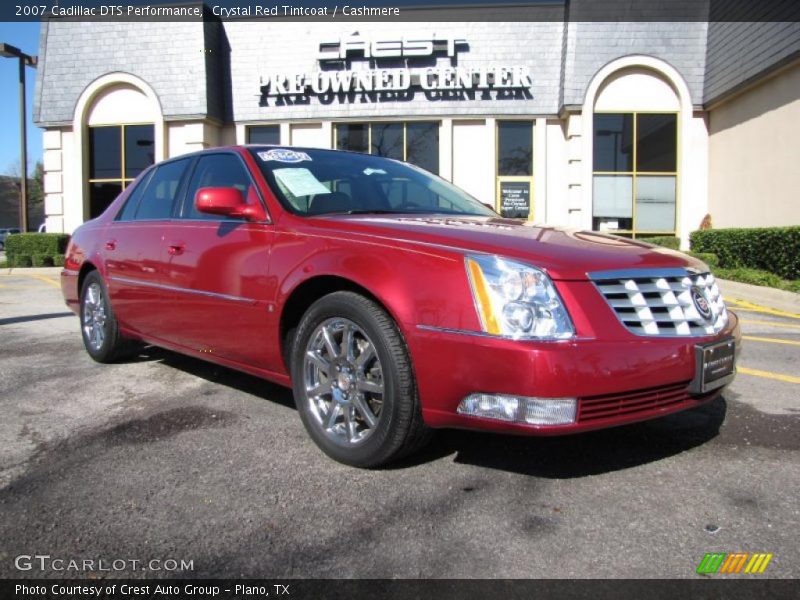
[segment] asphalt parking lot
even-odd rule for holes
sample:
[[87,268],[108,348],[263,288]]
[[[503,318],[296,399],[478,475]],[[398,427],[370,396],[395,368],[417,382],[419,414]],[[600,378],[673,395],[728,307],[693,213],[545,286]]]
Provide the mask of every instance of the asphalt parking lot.
[[[86,576],[79,573],[15,569],[16,556],[42,554],[68,559],[125,560],[128,566],[114,575],[224,577],[473,577],[490,578],[693,577],[706,552],[761,552],[774,554],[763,577],[800,577],[800,316],[739,303],[745,340],[736,381],[721,399],[711,405],[649,423],[564,438],[521,438],[443,431],[421,456],[381,472],[356,470],[330,461],[310,442],[295,412],[289,391],[254,378],[160,350],[147,349],[133,361],[107,366],[94,363],[83,350],[76,317],[64,307],[55,275],[0,276],[0,572],[0,577]],[[139,569],[152,560],[191,561],[191,569],[173,572]]]

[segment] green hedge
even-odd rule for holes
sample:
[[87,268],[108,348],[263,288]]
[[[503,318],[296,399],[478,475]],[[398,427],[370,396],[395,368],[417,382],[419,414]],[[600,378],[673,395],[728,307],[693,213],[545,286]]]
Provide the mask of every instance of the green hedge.
[[685,253],[704,262],[710,269],[714,270],[719,267],[719,262],[718,258],[715,254],[711,253],[687,252]]
[[68,234],[50,233],[24,233],[20,234],[12,234],[7,237],[5,242],[7,255],[10,257],[17,255],[26,255],[43,254],[51,256],[65,253],[69,238]]
[[748,268],[768,271],[788,280],[800,279],[800,226],[787,227],[740,229],[715,229],[695,231],[690,234],[691,247],[694,252],[709,252],[717,255],[720,266],[726,269]]
[[678,237],[668,236],[658,236],[656,237],[652,237],[636,238],[637,241],[645,242],[675,250],[679,250],[680,244],[680,240]]
[[8,260],[8,267],[21,267],[23,268],[28,267],[32,267],[32,257],[29,255],[19,255]]
[[65,234],[51,233],[25,233],[23,234],[12,234],[7,237],[5,243],[7,262],[7,267],[22,267],[63,266],[65,250],[69,241],[69,236]]
[[53,266],[53,257],[49,255],[45,254],[40,254],[39,253],[31,255],[32,261],[32,267],[44,267]]

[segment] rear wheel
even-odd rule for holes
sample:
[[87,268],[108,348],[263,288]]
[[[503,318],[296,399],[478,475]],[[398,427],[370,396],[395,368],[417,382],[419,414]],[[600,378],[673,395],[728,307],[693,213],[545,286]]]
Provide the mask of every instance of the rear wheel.
[[316,444],[332,458],[346,464],[363,467],[376,467],[398,459],[419,448],[426,439],[428,431],[422,421],[410,359],[404,342],[393,320],[379,305],[366,297],[350,292],[336,292],[322,298],[312,305],[303,317],[296,334],[292,359],[292,373],[295,401],[303,423]]
[[109,296],[104,282],[98,271],[92,271],[86,277],[81,288],[80,313],[82,337],[86,350],[93,359],[102,363],[112,362],[133,352],[137,345],[133,342],[123,337],[119,332],[118,323],[110,303]]

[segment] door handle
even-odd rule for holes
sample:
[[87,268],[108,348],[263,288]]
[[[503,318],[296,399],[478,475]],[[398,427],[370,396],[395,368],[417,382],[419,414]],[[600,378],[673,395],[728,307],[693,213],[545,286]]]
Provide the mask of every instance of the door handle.
[[175,256],[180,255],[184,252],[185,248],[185,243],[181,242],[173,242],[168,245],[168,255]]
[[105,243],[105,249],[109,251],[114,251],[116,248],[116,241],[114,240],[110,240]]

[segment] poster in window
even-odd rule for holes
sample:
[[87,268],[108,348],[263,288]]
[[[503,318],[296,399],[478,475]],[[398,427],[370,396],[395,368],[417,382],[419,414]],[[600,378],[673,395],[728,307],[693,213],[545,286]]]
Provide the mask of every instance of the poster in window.
[[508,181],[500,181],[500,200],[501,216],[509,218],[518,218],[527,219],[530,212],[530,182]]

